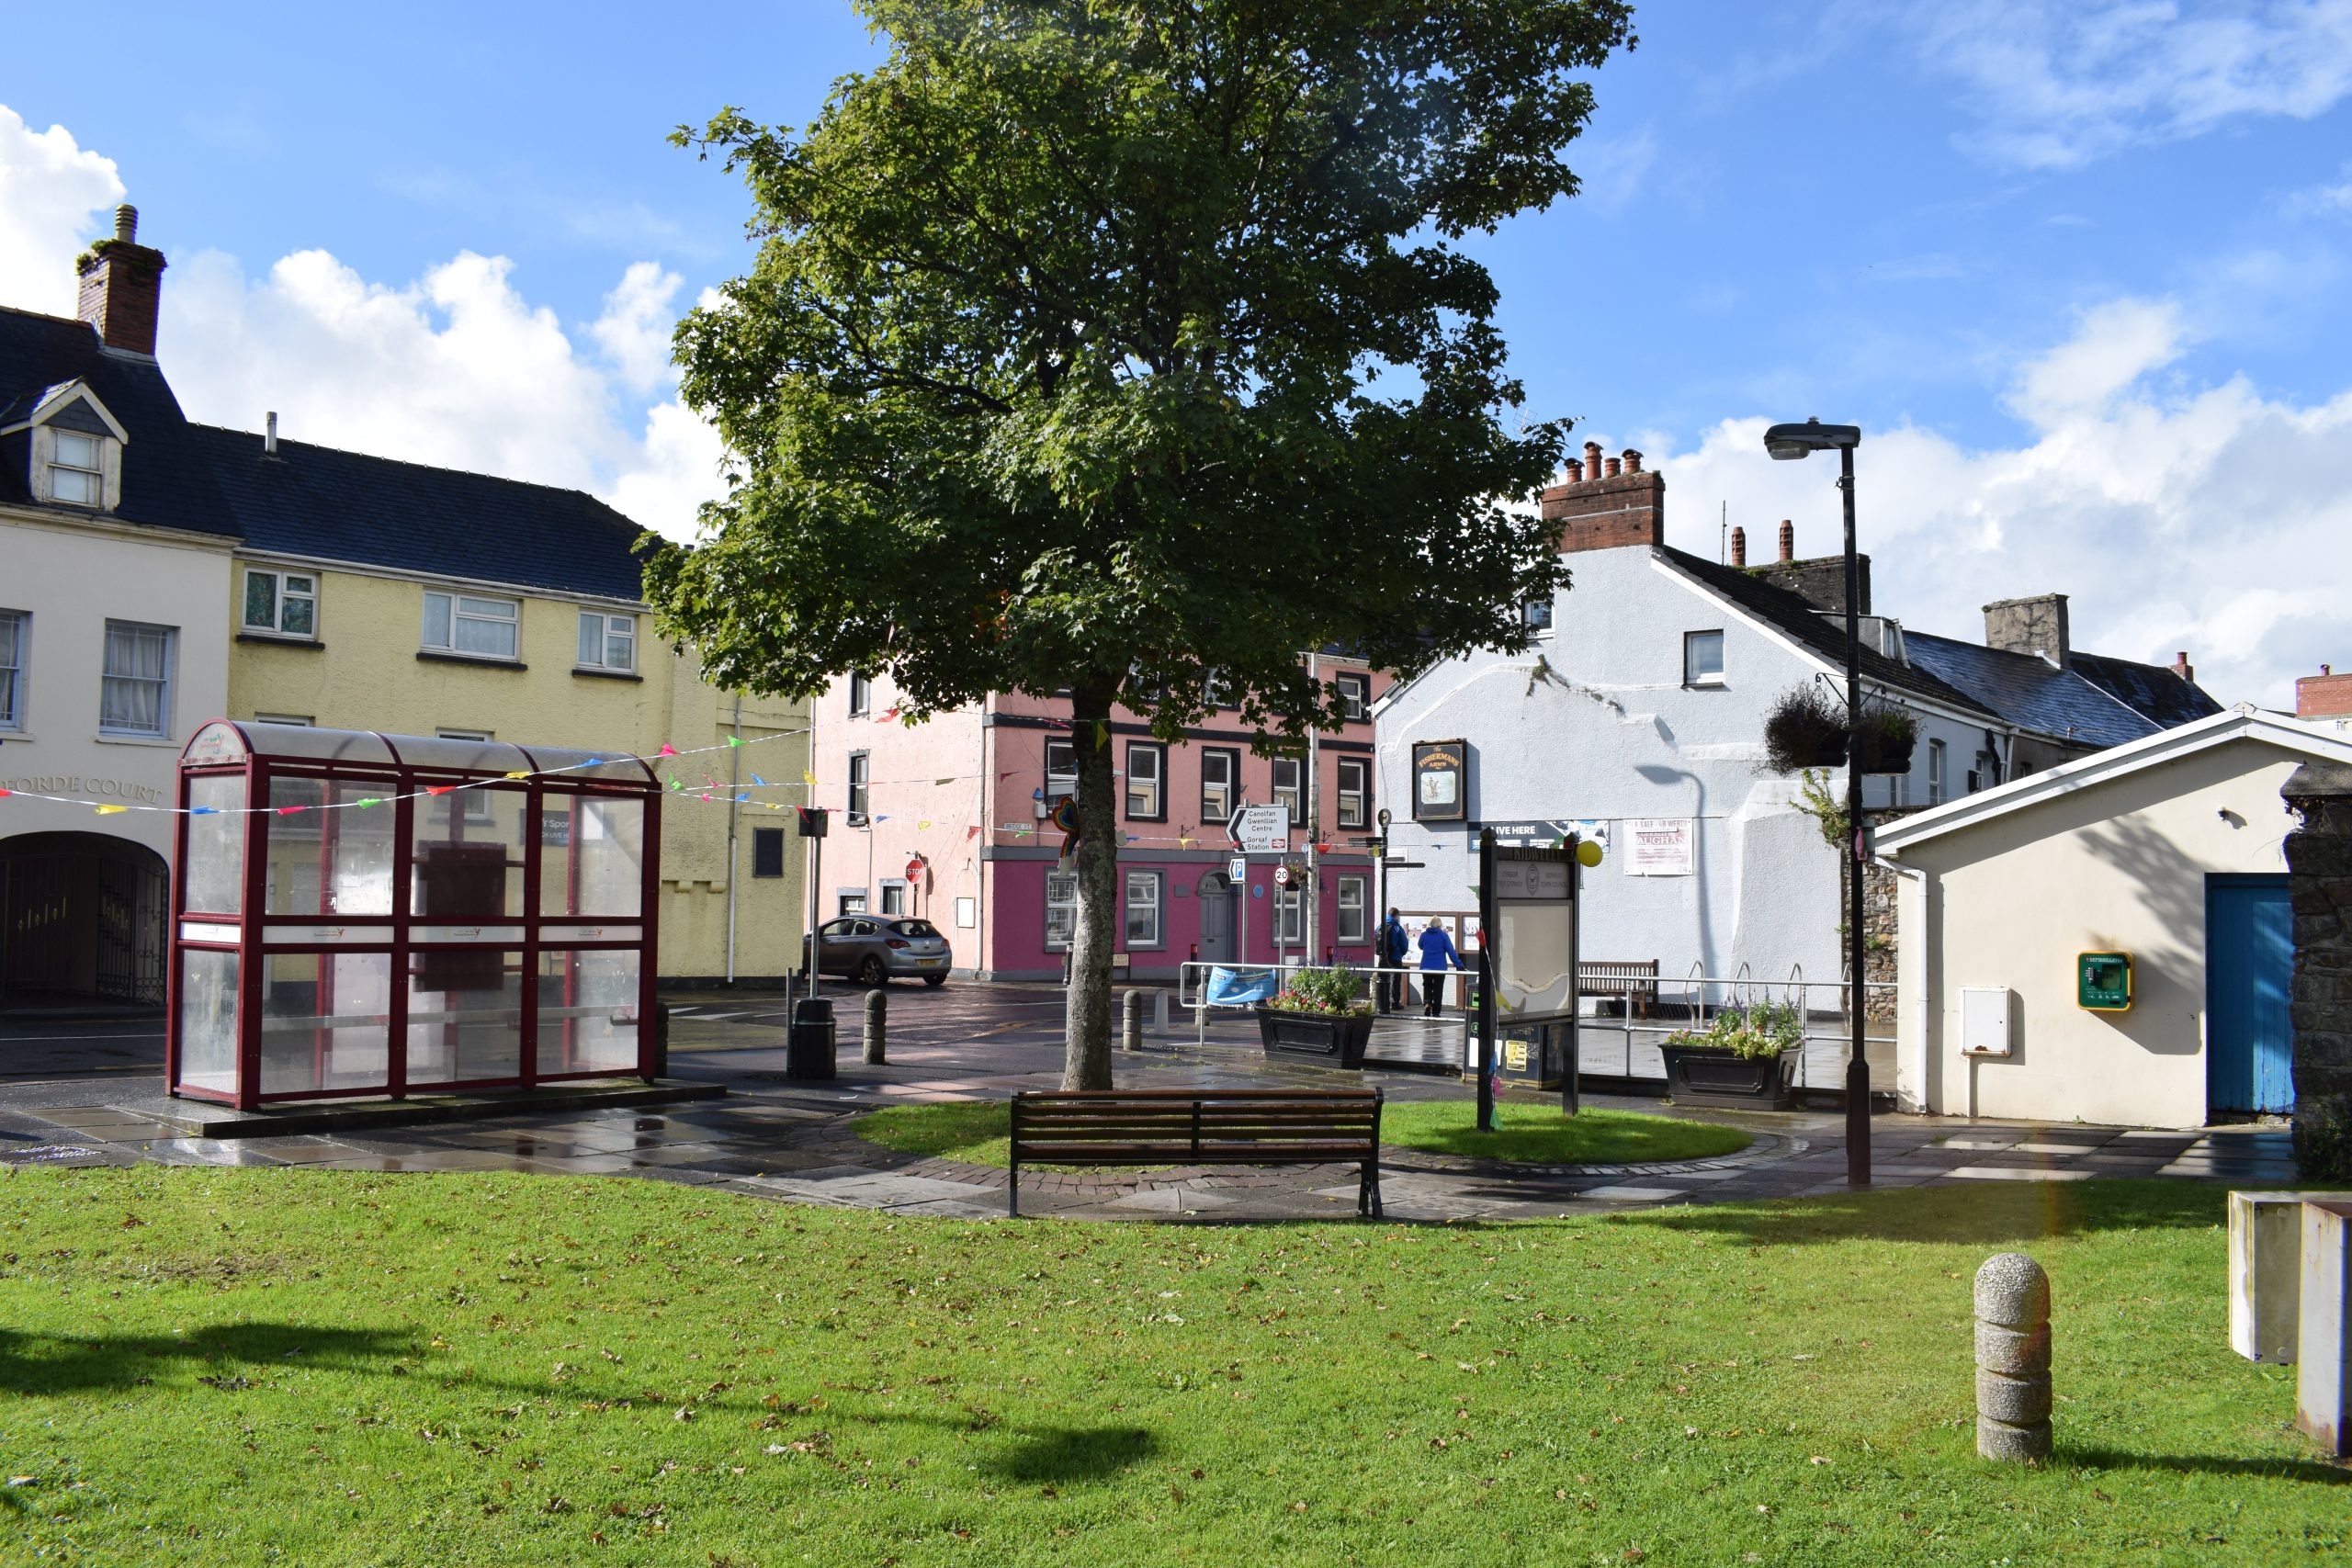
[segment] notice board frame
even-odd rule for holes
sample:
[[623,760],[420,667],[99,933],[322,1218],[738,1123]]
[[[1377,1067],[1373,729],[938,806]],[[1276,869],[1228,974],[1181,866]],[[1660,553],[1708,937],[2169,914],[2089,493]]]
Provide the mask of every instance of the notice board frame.
[[[1561,1013],[1567,1019],[1569,1065],[1563,1077],[1562,1113],[1574,1116],[1578,1109],[1577,1078],[1580,1064],[1578,960],[1581,938],[1579,840],[1572,834],[1556,846],[1498,846],[1492,827],[1480,829],[1478,889],[1480,924],[1478,1017],[1477,1127],[1493,1129],[1498,998],[1501,943],[1508,939],[1500,907],[1525,903],[1566,904],[1568,915],[1568,947],[1562,958],[1567,985]],[[1504,865],[1512,868],[1509,878],[1515,890],[1538,894],[1532,897],[1501,896]]]

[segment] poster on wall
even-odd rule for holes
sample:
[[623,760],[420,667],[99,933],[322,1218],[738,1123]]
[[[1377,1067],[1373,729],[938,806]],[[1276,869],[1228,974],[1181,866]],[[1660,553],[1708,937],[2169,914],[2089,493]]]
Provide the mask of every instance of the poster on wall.
[[1412,748],[1412,815],[1416,821],[1466,821],[1466,741],[1455,739],[1416,743]]
[[1695,851],[1694,821],[1690,818],[1629,819],[1623,824],[1624,837],[1623,857],[1628,875],[1690,875],[1694,873]]

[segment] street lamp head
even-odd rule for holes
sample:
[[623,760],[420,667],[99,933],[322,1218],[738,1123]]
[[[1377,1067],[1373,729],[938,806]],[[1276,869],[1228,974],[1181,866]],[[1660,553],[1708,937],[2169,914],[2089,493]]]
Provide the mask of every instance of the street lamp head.
[[1816,419],[1809,419],[1802,423],[1781,423],[1770,427],[1765,436],[1767,450],[1775,460],[1792,460],[1804,457],[1814,451],[1828,451],[1858,446],[1860,437],[1860,427],[1851,425],[1824,425]]

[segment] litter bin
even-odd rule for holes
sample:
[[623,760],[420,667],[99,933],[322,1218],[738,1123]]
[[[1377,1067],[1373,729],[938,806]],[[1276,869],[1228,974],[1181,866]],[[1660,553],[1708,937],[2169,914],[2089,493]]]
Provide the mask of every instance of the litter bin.
[[1557,1021],[1521,1024],[1507,1024],[1498,1030],[1496,1070],[1502,1081],[1547,1090],[1559,1089],[1569,1066],[1566,1024]]
[[797,1001],[787,1036],[786,1071],[787,1077],[797,1079],[830,1079],[835,1077],[836,1024],[831,999],[824,998],[809,998]]

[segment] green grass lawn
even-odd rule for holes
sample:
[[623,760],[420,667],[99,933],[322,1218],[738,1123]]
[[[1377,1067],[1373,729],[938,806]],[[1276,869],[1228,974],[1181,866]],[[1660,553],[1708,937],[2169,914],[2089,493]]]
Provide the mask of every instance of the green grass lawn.
[[[1623,1163],[1680,1160],[1724,1155],[1747,1146],[1751,1134],[1733,1127],[1627,1111],[1588,1111],[1566,1119],[1552,1106],[1503,1102],[1497,1104],[1497,1130],[1477,1132],[1472,1100],[1387,1102],[1381,1112],[1384,1143],[1448,1154],[1543,1163]],[[1004,1101],[896,1105],[870,1112],[854,1122],[855,1131],[873,1143],[901,1152],[1001,1167],[1009,1161],[1009,1103]]]
[[[2278,1563],[2341,1560],[2352,1544],[2352,1472],[2317,1462],[2290,1431],[2291,1375],[2226,1350],[2221,1190],[2177,1184],[2008,1184],[1481,1228],[1340,1223],[1217,1227],[895,1218],[621,1179],[145,1168],[13,1173],[0,1181],[0,1560],[10,1562],[967,1564]],[[1973,1458],[1969,1276],[1985,1255],[2026,1247],[2055,1280],[2059,1455],[2042,1471],[1989,1468]]]

